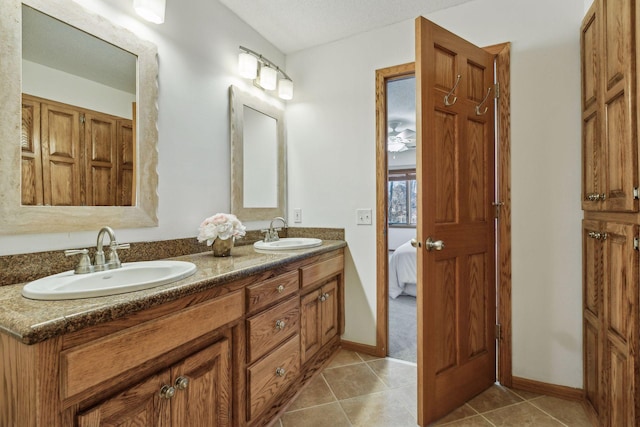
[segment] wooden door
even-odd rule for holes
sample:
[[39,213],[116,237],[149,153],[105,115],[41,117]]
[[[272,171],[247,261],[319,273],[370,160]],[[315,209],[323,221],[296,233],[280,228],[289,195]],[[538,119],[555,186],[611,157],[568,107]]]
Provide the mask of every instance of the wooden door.
[[91,206],[116,206],[116,179],[117,157],[117,121],[114,117],[98,113],[85,113],[85,132],[84,139],[87,156],[86,169],[86,205]]
[[602,223],[601,241],[604,246],[604,270],[605,274],[603,286],[604,338],[604,355],[602,380],[605,388],[604,423],[605,427],[630,426],[638,426],[638,408],[636,408],[636,393],[639,376],[635,360],[638,350],[637,323],[638,313],[638,251],[634,250],[634,237],[638,235],[638,226],[614,223]]
[[41,103],[41,146],[42,152],[44,204],[54,206],[76,206],[81,205],[81,169],[83,161],[80,138],[80,113],[77,109],[60,104],[48,103]]
[[312,357],[320,348],[322,344],[322,334],[321,323],[319,322],[321,306],[320,300],[321,296],[320,291],[316,290],[301,297],[300,309],[301,323],[301,362],[304,363]]
[[[495,161],[493,56],[423,18],[416,19],[416,67],[418,136],[417,159],[419,217],[417,234],[421,247],[418,253],[418,298],[418,420],[420,425],[426,425],[453,410],[494,383],[496,363],[495,321],[496,313],[495,290],[495,228],[493,210]],[[435,242],[428,251],[428,238]]]
[[338,291],[337,280],[333,280],[322,287],[321,291],[322,295],[320,306],[320,317],[319,321],[321,325],[322,345],[324,345],[337,334],[338,328]]
[[134,154],[135,150],[134,145],[134,135],[133,122],[130,120],[121,119],[117,121],[117,139],[116,148],[117,152],[116,185],[117,190],[116,201],[116,206],[130,206],[135,205],[135,188],[134,190],[135,180],[134,175],[135,169],[134,165],[135,159]]
[[22,205],[43,205],[42,161],[40,139],[40,104],[38,100],[23,94],[22,103],[21,155],[21,201]]
[[172,368],[172,376],[176,392],[172,402],[172,426],[200,426],[223,427],[231,425],[231,395],[232,389],[231,378],[230,349],[229,340],[225,338],[186,359]]
[[77,426],[82,427],[140,426],[170,427],[170,399],[160,397],[160,391],[162,387],[171,385],[171,379],[169,369],[157,374],[152,376],[146,380],[131,387],[119,394],[77,416]]
[[583,317],[584,384],[585,397],[595,410],[596,414],[600,414],[602,403],[601,383],[602,379],[601,373],[603,368],[602,360],[603,350],[602,340],[604,323],[603,310],[603,282],[604,278],[603,261],[604,260],[601,227],[599,221],[585,220],[583,224]]

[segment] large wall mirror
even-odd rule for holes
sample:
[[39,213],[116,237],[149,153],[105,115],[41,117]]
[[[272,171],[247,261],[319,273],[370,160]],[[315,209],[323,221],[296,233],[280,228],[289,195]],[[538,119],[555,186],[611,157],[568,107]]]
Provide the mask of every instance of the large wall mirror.
[[10,0],[5,2],[0,19],[0,33],[5,49],[0,67],[0,234],[39,233],[96,229],[105,224],[120,228],[157,226],[157,49],[153,44],[68,0]]
[[231,85],[230,92],[231,177],[231,211],[243,221],[266,220],[285,215],[286,185],[286,154],[284,114],[282,109],[247,93]]

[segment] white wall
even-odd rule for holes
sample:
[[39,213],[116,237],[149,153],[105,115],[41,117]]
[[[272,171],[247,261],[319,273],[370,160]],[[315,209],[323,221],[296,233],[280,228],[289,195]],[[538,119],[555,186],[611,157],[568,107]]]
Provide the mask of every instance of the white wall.
[[[279,65],[285,66],[285,56],[219,2],[200,0],[186,8],[180,1],[167,1],[165,24],[157,25],[139,19],[135,14],[130,0],[110,0],[106,2],[88,0],[87,4],[106,17],[157,45],[159,60],[159,139],[158,143],[159,201],[158,214],[160,227],[116,230],[119,241],[128,242],[163,240],[196,236],[199,225],[204,218],[218,212],[230,212],[230,157],[228,101],[228,89],[232,84],[240,87],[259,97],[265,98],[250,82],[237,77],[238,46],[242,45],[261,53]],[[97,232],[103,224],[96,224],[95,232],[82,232],[5,236],[0,236],[0,255],[95,246]]]
[[27,94],[105,113],[132,120],[132,103],[136,101],[136,94],[123,91],[86,79],[23,59],[22,64],[22,91]]
[[[580,204],[580,111],[579,26],[584,10],[584,0],[543,0],[532,2],[505,0],[476,0],[426,17],[481,46],[510,41],[512,45],[511,77],[513,270],[513,375],[573,387],[582,387]],[[414,24],[411,20],[287,56],[287,71],[296,83],[296,97],[287,107],[290,173],[289,206],[304,208],[304,226],[344,226],[349,247],[346,296],[347,304],[345,339],[373,345],[375,341],[376,278],[375,273],[375,228],[355,224],[355,208],[375,207],[375,69],[414,61]]]

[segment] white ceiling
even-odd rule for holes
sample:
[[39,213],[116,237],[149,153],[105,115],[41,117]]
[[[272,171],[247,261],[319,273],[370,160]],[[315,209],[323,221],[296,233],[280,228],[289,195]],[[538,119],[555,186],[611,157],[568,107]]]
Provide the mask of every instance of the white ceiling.
[[219,0],[281,51],[286,54],[323,44],[406,20],[438,10],[444,9],[474,0]]

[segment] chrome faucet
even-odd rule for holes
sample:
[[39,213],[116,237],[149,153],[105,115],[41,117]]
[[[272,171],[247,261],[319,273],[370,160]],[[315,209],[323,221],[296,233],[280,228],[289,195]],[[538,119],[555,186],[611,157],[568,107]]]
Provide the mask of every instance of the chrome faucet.
[[[106,226],[99,231],[97,238],[97,246],[94,265],[94,271],[102,271],[112,269],[121,268],[121,263],[117,253],[117,249],[126,249],[131,246],[128,244],[118,244],[116,238],[114,230],[110,227]],[[111,240],[109,245],[110,249],[108,260],[105,264],[105,255],[103,249],[103,241],[106,232]]]
[[[95,262],[92,266],[87,249],[64,250],[64,256],[81,255],[79,263],[74,270],[76,274],[83,274],[120,268],[121,264],[117,253],[117,249],[126,249],[130,248],[130,244],[118,244],[116,240],[115,233],[111,227],[105,226],[99,231],[97,239],[97,246],[95,256]],[[109,234],[110,242],[109,246],[110,250],[108,261],[105,263],[105,256],[103,248],[104,233]]]
[[280,238],[277,232],[282,230],[282,228],[274,228],[273,224],[276,221],[281,221],[283,224],[285,229],[288,228],[287,221],[282,217],[276,217],[271,220],[270,224],[269,229],[260,230],[265,233],[264,241],[267,242],[278,241]]

